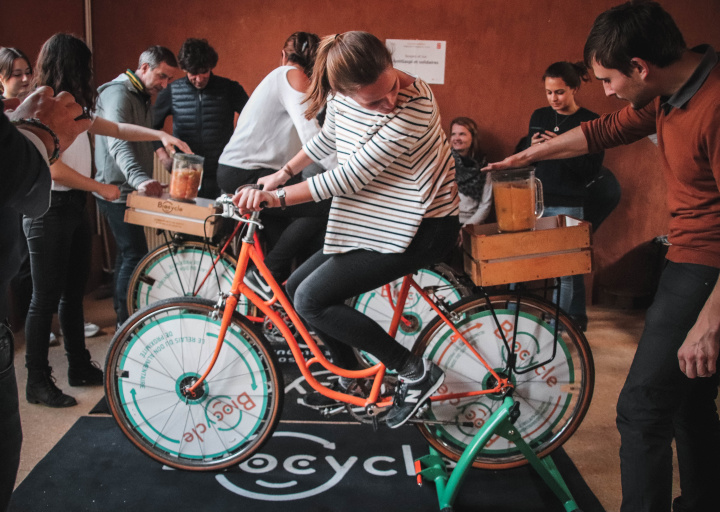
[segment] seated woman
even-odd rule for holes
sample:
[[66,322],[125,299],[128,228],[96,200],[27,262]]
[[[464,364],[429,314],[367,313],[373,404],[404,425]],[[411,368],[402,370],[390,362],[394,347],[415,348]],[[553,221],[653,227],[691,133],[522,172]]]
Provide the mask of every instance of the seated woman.
[[[319,39],[315,33],[296,32],[287,39],[281,52],[281,65],[266,76],[254,91],[239,117],[234,133],[220,156],[217,178],[220,188],[226,193],[233,193],[242,185],[255,184],[259,178],[274,173],[320,130],[316,119],[305,119],[304,95],[309,86]],[[271,212],[264,220],[266,227],[264,232],[272,249],[266,254],[265,263],[279,282],[284,281],[289,275],[293,258],[311,254],[321,247],[330,201],[318,204],[296,206],[283,211]],[[263,297],[268,298],[269,289],[255,269],[249,269],[245,283]],[[324,168],[333,168],[337,161],[332,155],[318,163]],[[296,176],[293,182],[301,181],[302,176]],[[293,218],[292,229],[286,229]]]
[[[366,351],[400,375],[393,406],[386,416],[386,424],[393,429],[405,423],[442,383],[445,375],[439,367],[407,350],[371,319],[345,303],[346,299],[368,291],[441,260],[459,237],[458,198],[450,147],[441,126],[438,108],[432,91],[424,81],[394,68],[390,52],[378,38],[366,32],[350,32],[324,37],[319,47],[308,97],[307,119],[312,119],[327,101],[326,118],[322,130],[277,172],[260,180],[266,190],[244,189],[233,199],[242,210],[257,210],[266,202],[272,209],[333,198],[323,249],[312,256],[292,274],[285,287],[299,314],[333,351],[338,365],[354,370],[358,365],[351,347]],[[308,180],[282,188],[301,169],[336,153],[339,165]],[[323,406],[324,395],[307,396],[306,405]],[[332,385],[346,391],[352,381],[342,378]]]
[[[49,335],[53,314],[57,309],[68,362],[68,381],[71,386],[98,386],[103,384],[103,371],[91,358],[85,344],[83,302],[91,255],[91,230],[85,210],[87,191],[95,192],[110,202],[120,196],[118,186],[100,183],[91,178],[92,162],[90,137],[85,133],[79,135],[58,160],[49,166],[53,180],[50,207],[42,217],[23,219],[23,228],[28,240],[33,286],[32,298],[25,326],[27,379],[26,398],[28,402],[57,408],[77,405],[75,398],[63,393],[56,385],[48,359]],[[37,84],[52,87],[55,93],[68,92],[89,112],[94,108],[97,93],[92,84],[91,52],[82,40],[67,34],[56,34],[43,44],[37,62]],[[95,116],[89,133],[136,141],[161,140],[170,151],[175,146],[188,153],[191,149],[180,140],[164,132],[128,124],[118,124]]]
[[476,123],[468,117],[459,117],[452,120],[450,141],[456,169],[456,178],[460,200],[460,221],[463,226],[471,224],[480,224],[486,220],[491,210],[492,204],[492,186],[487,174],[480,171],[486,164],[487,160],[480,150],[478,129]]
[[[530,118],[530,128],[524,148],[532,144],[540,144],[578,126],[583,122],[598,118],[597,114],[582,107],[577,103],[576,95],[583,81],[589,81],[590,77],[586,66],[582,62],[572,63],[563,61],[551,64],[542,76],[547,100],[550,106],[537,109]],[[543,184],[545,210],[543,216],[568,215],[580,219],[584,219],[584,207],[588,192],[587,185],[598,177],[604,156],[604,152],[565,159],[536,162],[536,175]],[[587,326],[584,277],[580,275],[561,277],[560,306],[585,330]]]

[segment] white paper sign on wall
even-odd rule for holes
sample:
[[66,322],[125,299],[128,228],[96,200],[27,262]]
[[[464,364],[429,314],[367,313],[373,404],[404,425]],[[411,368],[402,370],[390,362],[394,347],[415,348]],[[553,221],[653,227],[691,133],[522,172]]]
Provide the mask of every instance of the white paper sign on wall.
[[446,41],[412,40],[387,39],[386,44],[392,54],[394,67],[420,77],[429,84],[444,84]]

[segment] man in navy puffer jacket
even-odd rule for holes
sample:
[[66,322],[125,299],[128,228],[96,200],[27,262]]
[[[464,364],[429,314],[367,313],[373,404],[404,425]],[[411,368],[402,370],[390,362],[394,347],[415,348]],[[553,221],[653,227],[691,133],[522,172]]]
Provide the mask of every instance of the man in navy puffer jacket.
[[[224,148],[234,131],[235,113],[240,113],[248,100],[248,95],[238,82],[214,75],[211,70],[217,65],[218,55],[205,39],[190,38],[184,42],[178,54],[178,63],[187,76],[173,82],[159,94],[153,109],[153,128],[162,129],[166,118],[171,115],[173,119],[173,134],[187,142],[193,152],[205,158],[202,186],[199,195],[211,199],[216,198],[220,193],[216,180],[218,160]],[[159,143],[155,150],[166,169],[170,170],[173,160]]]

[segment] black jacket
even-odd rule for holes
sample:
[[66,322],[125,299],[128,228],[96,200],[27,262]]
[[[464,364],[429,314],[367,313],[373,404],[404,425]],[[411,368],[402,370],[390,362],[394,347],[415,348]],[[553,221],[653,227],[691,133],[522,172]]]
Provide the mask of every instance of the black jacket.
[[[215,176],[219,158],[225,146],[233,134],[235,113],[240,113],[248,100],[248,95],[238,82],[222,77],[211,75],[208,85],[200,91],[192,85],[186,76],[171,83],[166,89],[159,93],[153,109],[153,128],[162,129],[167,115],[173,116],[173,135],[187,143],[194,153],[205,157],[204,170],[206,176]],[[155,148],[161,147],[161,143],[157,142]]]

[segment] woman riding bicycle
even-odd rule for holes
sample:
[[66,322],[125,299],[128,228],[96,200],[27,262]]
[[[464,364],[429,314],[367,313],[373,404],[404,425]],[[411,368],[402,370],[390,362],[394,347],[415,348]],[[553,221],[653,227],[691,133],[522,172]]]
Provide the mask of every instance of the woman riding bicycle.
[[[451,150],[440,124],[440,117],[433,93],[424,81],[394,68],[390,53],[380,40],[366,32],[350,32],[325,37],[320,43],[307,100],[309,104],[306,117],[311,120],[327,101],[327,116],[322,131],[305,144],[302,150],[277,172],[259,180],[266,189],[244,189],[233,199],[242,210],[259,210],[264,203],[274,208],[333,198],[323,249],[309,258],[289,279],[286,288],[298,312],[332,350],[339,365],[352,370],[359,365],[351,347],[368,352],[400,375],[394,402],[385,420],[392,429],[404,424],[441,384],[445,375],[436,365],[413,354],[388,335],[378,324],[346,304],[345,300],[441,260],[456,242],[459,230],[457,189]],[[336,152],[339,166],[295,185],[281,187],[310,163],[317,162]],[[306,398],[309,405],[322,406],[319,394]],[[352,381],[341,379],[334,385],[346,392]]]

